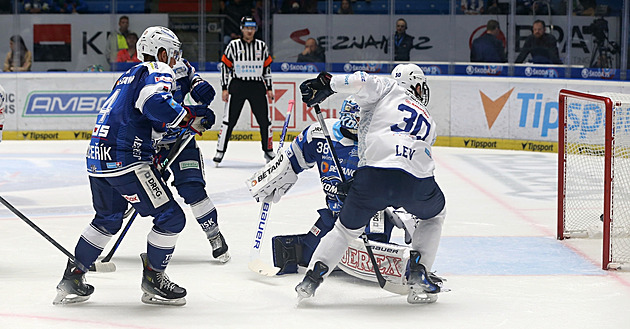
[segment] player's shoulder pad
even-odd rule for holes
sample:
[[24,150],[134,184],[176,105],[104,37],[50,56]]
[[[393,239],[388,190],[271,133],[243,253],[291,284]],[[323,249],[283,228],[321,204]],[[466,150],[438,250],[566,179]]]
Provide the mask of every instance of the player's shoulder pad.
[[178,79],[183,78],[188,77],[189,73],[189,70],[191,67],[187,62],[185,59],[182,59],[178,60],[173,68],[174,76],[175,80],[180,80]]
[[168,64],[156,61],[157,62],[148,62],[142,63],[147,67],[149,75],[153,74],[164,75],[169,75],[174,78],[174,74],[173,70]]
[[[325,136],[319,122],[316,122],[305,129],[305,136],[306,140],[310,143],[314,139],[325,139]],[[329,133],[332,126],[333,125],[327,124],[327,125],[329,131]],[[324,121],[328,120],[330,119],[327,119]]]
[[[317,122],[308,127],[307,134],[307,139],[309,142],[313,139],[325,139],[325,136],[319,122]],[[331,134],[334,126],[338,119],[330,118],[324,120],[325,124],[330,135]]]

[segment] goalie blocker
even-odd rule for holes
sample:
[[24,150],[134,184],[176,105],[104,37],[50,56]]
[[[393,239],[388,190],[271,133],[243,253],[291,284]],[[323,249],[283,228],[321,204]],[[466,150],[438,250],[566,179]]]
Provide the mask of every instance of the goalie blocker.
[[285,149],[279,149],[276,157],[269,162],[262,168],[253,174],[246,182],[250,192],[257,201],[264,200],[269,196],[273,196],[273,202],[277,203],[283,195],[287,193],[290,188],[294,185],[298,178],[291,165],[289,158],[291,151],[289,147]]

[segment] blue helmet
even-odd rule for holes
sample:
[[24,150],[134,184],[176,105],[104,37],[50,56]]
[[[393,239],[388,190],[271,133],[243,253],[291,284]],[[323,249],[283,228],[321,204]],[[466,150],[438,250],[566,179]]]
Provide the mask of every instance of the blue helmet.
[[339,120],[340,120],[340,127],[343,128],[352,134],[357,136],[358,130],[358,125],[360,118],[359,114],[360,108],[355,101],[353,96],[350,96],[344,100],[341,108]]

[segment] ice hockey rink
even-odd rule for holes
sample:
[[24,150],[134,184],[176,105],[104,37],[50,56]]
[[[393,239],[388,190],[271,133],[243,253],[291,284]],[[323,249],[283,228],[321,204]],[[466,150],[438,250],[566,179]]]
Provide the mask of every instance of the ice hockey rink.
[[[178,198],[189,218],[167,271],[171,279],[188,290],[187,303],[183,308],[147,305],[140,302],[141,262],[138,255],[146,249],[146,238],[151,226],[150,218],[137,218],[113,259],[118,269],[112,273],[88,273],[87,280],[96,290],[87,303],[53,307],[52,300],[66,263],[66,257],[33,229],[0,204],[0,328],[320,328],[630,328],[630,272],[601,271],[601,240],[555,240],[557,154],[436,147],[433,152],[437,167],[436,178],[447,198],[447,216],[434,270],[448,280],[444,285],[453,291],[440,294],[437,304],[409,305],[405,297],[380,289],[376,283],[358,280],[341,272],[334,272],[318,289],[315,296],[296,305],[295,285],[302,279],[302,274],[264,277],[248,270],[249,251],[254,239],[259,206],[248,193],[244,181],[265,162],[258,142],[232,142],[220,169],[211,162],[216,141],[200,141],[206,164],[207,191],[218,209],[220,226],[230,248],[232,260],[224,266],[212,259],[210,246],[187,206]],[[72,252],[79,236],[93,216],[84,156],[88,141],[5,141],[0,144],[0,194],[63,246]],[[317,218],[316,209],[325,206],[317,173],[315,169],[303,173],[289,194],[272,206],[261,257],[267,262],[272,263],[270,240],[273,235],[306,233]],[[402,241],[403,231],[394,231],[395,238]]]

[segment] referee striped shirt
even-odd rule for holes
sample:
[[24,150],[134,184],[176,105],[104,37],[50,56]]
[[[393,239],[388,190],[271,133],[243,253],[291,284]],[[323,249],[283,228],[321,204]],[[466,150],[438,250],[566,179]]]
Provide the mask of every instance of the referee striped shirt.
[[229,43],[221,60],[223,64],[221,68],[221,80],[222,90],[226,90],[231,79],[236,78],[248,81],[264,81],[267,90],[271,90],[272,86],[271,71],[270,66],[272,59],[269,53],[267,46],[264,41],[255,39],[250,42],[246,42],[241,39],[235,39]]

